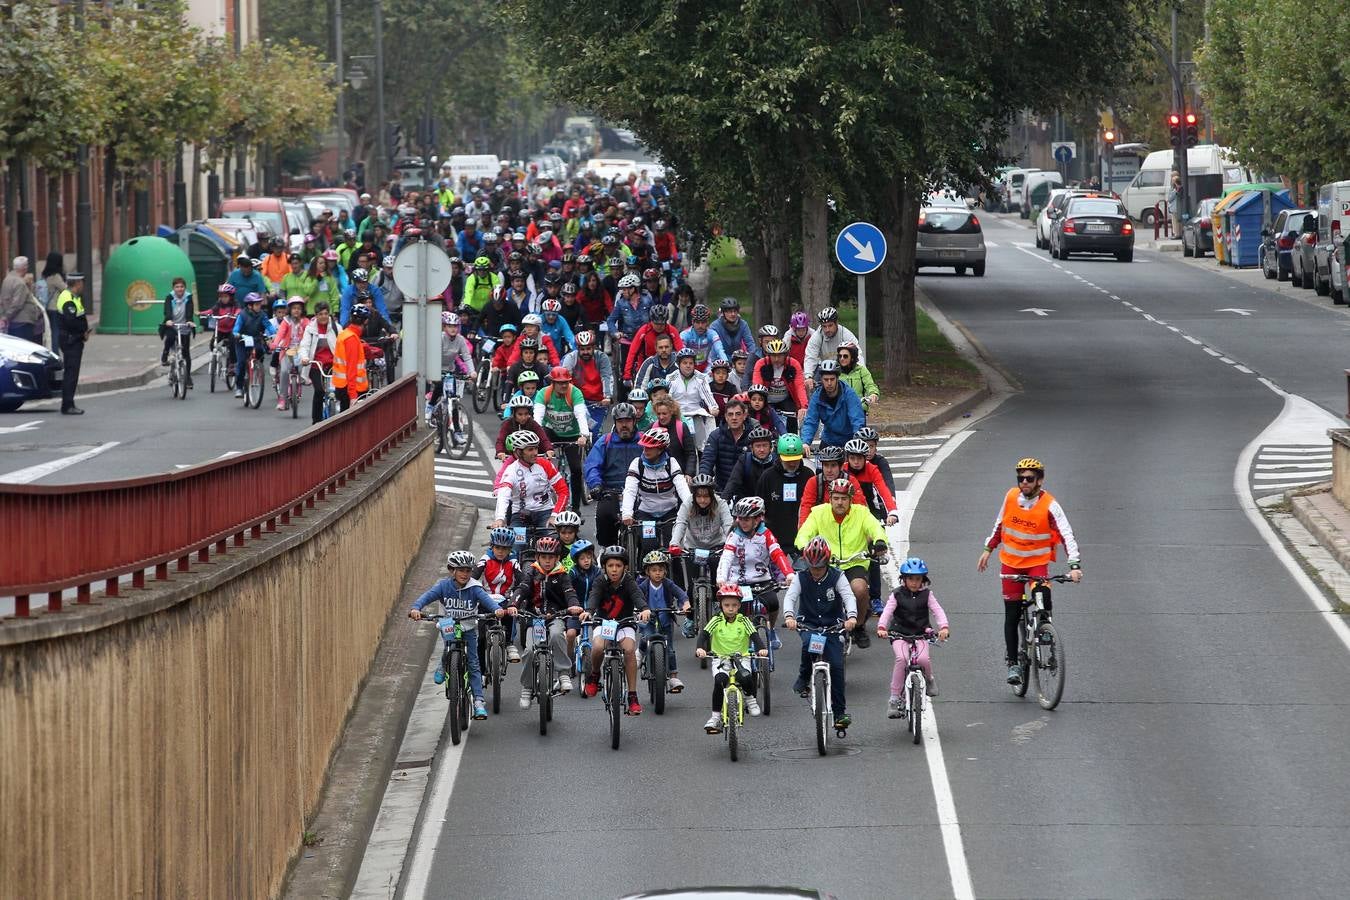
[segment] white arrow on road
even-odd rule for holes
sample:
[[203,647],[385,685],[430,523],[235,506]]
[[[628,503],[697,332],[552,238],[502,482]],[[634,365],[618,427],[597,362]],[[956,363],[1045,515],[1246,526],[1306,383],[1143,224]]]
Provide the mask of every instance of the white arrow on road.
[[845,231],[844,234],[845,239],[854,247],[858,259],[864,262],[871,263],[876,262],[876,258],[871,241],[863,244],[849,232]]
[[1224,312],[1231,312],[1243,317],[1251,316],[1254,311],[1252,310],[1236,308],[1222,308],[1215,311]]
[[1041,318],[1056,310],[1051,309],[1035,308],[1026,308],[1019,311],[1033,313]]
[[18,425],[10,426],[0,427],[0,434],[9,434],[13,433],[31,431],[35,429],[40,425],[42,420],[32,420]]

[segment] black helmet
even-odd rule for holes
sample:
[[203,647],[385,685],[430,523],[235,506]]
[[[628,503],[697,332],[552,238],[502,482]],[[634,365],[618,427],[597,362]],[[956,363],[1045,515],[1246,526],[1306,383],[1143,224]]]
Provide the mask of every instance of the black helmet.
[[601,554],[600,561],[602,566],[612,559],[619,559],[626,567],[629,563],[629,556],[626,548],[619,545],[612,545],[604,548]]
[[363,304],[356,304],[351,311],[350,321],[357,323],[365,323],[371,318],[371,308]]
[[719,308],[724,311],[729,310],[739,310],[740,306],[738,299],[734,297],[728,296],[720,300]]

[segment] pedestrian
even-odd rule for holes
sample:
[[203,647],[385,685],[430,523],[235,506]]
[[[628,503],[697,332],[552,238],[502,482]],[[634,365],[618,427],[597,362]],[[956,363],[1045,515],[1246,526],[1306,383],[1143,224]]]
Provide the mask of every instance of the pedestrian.
[[25,256],[16,256],[13,261],[11,269],[0,284],[0,333],[7,333],[15,337],[27,340],[31,340],[35,332],[31,321],[26,310],[26,299],[30,289],[24,278],[29,273],[29,259]]
[[82,415],[84,411],[74,405],[74,398],[77,388],[84,346],[89,336],[88,322],[82,298],[84,279],[82,273],[72,272],[67,277],[68,288],[57,299],[60,321],[60,348],[64,366],[63,375],[61,413],[65,415]]
[[64,256],[58,251],[52,250],[46,257],[45,264],[35,290],[39,300],[47,309],[54,309],[56,300],[66,288],[64,273]]
[[41,344],[48,349],[52,349],[52,344],[47,326],[47,313],[36,295],[34,277],[33,273],[29,272],[25,277],[25,284],[28,288],[23,304],[15,320],[31,320],[34,334],[29,338],[35,343]]
[[1179,173],[1172,171],[1171,184],[1167,195],[1168,211],[1172,227],[1171,236],[1180,236],[1182,227],[1182,183]]

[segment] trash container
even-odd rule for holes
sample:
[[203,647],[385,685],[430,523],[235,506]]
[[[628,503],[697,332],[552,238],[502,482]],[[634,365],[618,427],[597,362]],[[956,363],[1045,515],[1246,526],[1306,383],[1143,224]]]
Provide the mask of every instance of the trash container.
[[177,231],[173,240],[188,256],[195,274],[196,282],[204,293],[198,297],[198,308],[209,307],[216,299],[215,289],[227,279],[231,268],[230,261],[240,252],[238,244],[202,226],[190,224]]
[[1227,264],[1228,254],[1228,235],[1227,230],[1228,224],[1227,209],[1242,196],[1242,191],[1229,194],[1216,204],[1212,213],[1213,237],[1215,260],[1220,264]]
[[1262,230],[1269,228],[1274,217],[1282,210],[1294,208],[1286,190],[1254,189],[1244,192],[1240,198],[1228,206],[1227,211],[1231,236],[1229,243],[1229,264],[1235,267],[1251,267],[1260,265],[1260,249],[1263,242]]
[[176,244],[160,237],[140,236],[123,243],[111,253],[104,269],[100,306],[99,331],[103,333],[156,334],[162,321],[162,301],[171,290],[174,277],[183,277],[200,304],[200,293],[197,289],[195,273],[188,255]]

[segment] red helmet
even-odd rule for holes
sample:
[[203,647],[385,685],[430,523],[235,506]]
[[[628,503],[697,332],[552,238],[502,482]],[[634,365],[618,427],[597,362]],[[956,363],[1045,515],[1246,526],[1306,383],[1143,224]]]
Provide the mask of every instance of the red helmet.
[[644,448],[656,448],[665,449],[669,446],[670,440],[669,432],[666,428],[658,426],[653,426],[643,433],[639,439],[639,445]]
[[827,565],[831,557],[830,547],[824,537],[816,536],[803,548],[802,555],[809,565],[817,567]]
[[644,280],[659,280],[660,276],[659,270],[655,268],[648,268],[643,273]]
[[562,366],[555,366],[550,371],[549,377],[552,382],[570,382],[572,377],[570,370]]

